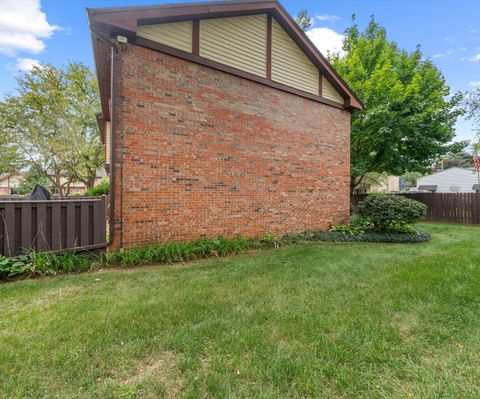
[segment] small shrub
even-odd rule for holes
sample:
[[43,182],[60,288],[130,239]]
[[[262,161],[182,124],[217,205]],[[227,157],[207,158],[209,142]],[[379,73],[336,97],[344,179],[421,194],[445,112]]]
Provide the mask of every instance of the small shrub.
[[350,224],[350,225],[339,224],[337,225],[333,225],[329,228],[331,232],[336,232],[350,235],[357,236],[361,235],[364,233],[364,229],[361,227]]
[[368,195],[358,206],[357,210],[359,214],[373,225],[374,229],[381,231],[385,231],[393,226],[399,228],[403,228],[408,225],[416,222],[425,217],[427,213],[427,206],[415,200],[408,199],[402,196],[380,194]]
[[108,195],[109,193],[109,179],[105,177],[98,185],[94,187],[89,189],[86,194],[88,196],[95,196]]
[[281,243],[282,238],[276,237],[269,233],[266,233],[262,239],[260,241],[260,245],[264,247],[268,247],[279,248]]

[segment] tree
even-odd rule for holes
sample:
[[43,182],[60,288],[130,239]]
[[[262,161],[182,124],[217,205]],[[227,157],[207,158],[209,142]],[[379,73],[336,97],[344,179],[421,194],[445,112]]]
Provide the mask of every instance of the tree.
[[31,193],[35,185],[36,184],[40,184],[48,187],[48,180],[43,173],[40,172],[33,167],[29,167],[31,168],[24,174],[23,179],[17,189],[17,193],[21,195],[26,195]]
[[88,188],[93,187],[97,169],[103,164],[103,147],[100,141],[96,120],[96,114],[99,109],[99,99],[96,81],[93,73],[82,63],[70,63],[66,69],[58,69],[50,65],[34,67],[31,72],[22,75],[18,80],[17,94],[7,94],[5,100],[0,103],[0,131],[12,140],[9,145],[17,147],[26,164],[32,167],[49,181],[52,190],[58,190],[60,195],[68,195],[71,183],[75,181],[84,182]]
[[308,14],[308,10],[304,9],[299,12],[295,18],[296,23],[300,26],[301,29],[305,31],[309,29],[311,27],[312,23],[312,19]]
[[419,172],[412,172],[408,171],[404,173],[403,177],[405,181],[409,183],[408,186],[412,187],[416,187],[418,178],[423,177],[421,176],[425,175]]
[[480,85],[473,91],[468,94],[466,100],[466,104],[468,112],[467,116],[474,121],[476,131],[480,136]]
[[12,142],[11,138],[6,134],[0,131],[0,174],[7,172],[11,173],[16,171],[21,168],[22,164],[22,160],[17,147]]
[[334,67],[364,103],[364,109],[353,114],[351,133],[351,191],[362,182],[367,172],[387,173],[393,175],[401,175],[406,171],[426,172],[439,156],[449,151],[448,143],[454,138],[454,124],[463,111],[457,107],[463,97],[458,92],[447,101],[450,91],[442,74],[430,60],[424,59],[419,46],[412,54],[400,49],[395,42],[387,40],[386,30],[376,22],[373,17],[365,31],[361,33],[353,16],[352,26],[345,31],[344,49],[347,54],[343,57],[333,54],[330,59]]

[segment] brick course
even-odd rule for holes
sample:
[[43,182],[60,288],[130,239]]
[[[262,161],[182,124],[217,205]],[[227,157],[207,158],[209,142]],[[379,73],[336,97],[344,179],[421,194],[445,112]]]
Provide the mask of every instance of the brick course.
[[113,248],[139,246],[158,241],[194,239],[203,236],[261,236],[267,232],[276,235],[300,231],[326,229],[330,224],[346,222],[349,214],[349,148],[350,112],[342,110],[187,61],[134,45],[128,45],[127,49],[121,52],[117,64],[116,128],[115,235]]

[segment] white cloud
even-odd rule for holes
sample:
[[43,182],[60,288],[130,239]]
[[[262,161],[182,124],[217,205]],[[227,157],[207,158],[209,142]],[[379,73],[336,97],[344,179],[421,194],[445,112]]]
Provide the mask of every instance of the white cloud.
[[455,53],[455,50],[453,49],[448,49],[447,51],[443,53],[439,53],[434,55],[433,58],[439,58],[446,57],[450,56]]
[[16,62],[16,66],[18,70],[23,71],[30,71],[35,66],[40,66],[40,62],[38,60],[29,58],[17,58]]
[[469,84],[469,86],[476,88],[480,88],[480,81],[470,81]]
[[335,15],[323,14],[317,14],[313,19],[314,25],[316,21],[325,22],[329,22],[333,23],[342,19],[341,17]]
[[46,16],[41,10],[40,0],[0,0],[0,53],[13,56],[19,51],[24,51],[34,53],[39,53],[43,51],[45,47],[44,39],[49,38],[59,27],[48,23]]
[[342,48],[344,39],[343,35],[329,28],[323,27],[319,27],[317,28],[313,28],[307,31],[306,33],[310,39],[321,52],[325,55],[329,52],[333,53],[337,53],[341,56],[346,55]]
[[477,54],[472,57],[468,59],[470,60],[468,61],[475,62],[480,62],[480,53]]

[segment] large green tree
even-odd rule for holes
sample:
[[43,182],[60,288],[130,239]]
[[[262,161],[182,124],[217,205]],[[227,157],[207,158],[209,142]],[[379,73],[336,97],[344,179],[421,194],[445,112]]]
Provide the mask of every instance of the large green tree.
[[9,146],[16,148],[23,158],[25,164],[44,176],[49,182],[50,187],[61,195],[68,195],[71,183],[75,181],[84,182],[89,189],[93,186],[97,169],[103,164],[103,147],[99,137],[95,114],[99,111],[99,99],[96,80],[93,73],[82,63],[71,63],[64,69],[58,69],[50,65],[34,67],[31,72],[21,75],[18,80],[18,86],[16,94],[7,94],[5,100],[0,103],[0,131],[3,136],[9,138]]
[[476,132],[480,136],[480,85],[472,91],[467,95],[466,102],[467,107],[468,111],[468,117],[473,120]]
[[419,47],[412,53],[400,49],[396,43],[387,39],[387,31],[372,18],[366,30],[361,32],[353,17],[352,26],[345,31],[344,49],[346,56],[331,55],[331,62],[338,72],[354,91],[364,104],[364,109],[353,114],[351,133],[351,191],[364,180],[366,173],[373,172],[401,175],[406,171],[425,172],[439,156],[449,151],[449,145],[455,134],[454,126],[458,116],[463,112],[458,106],[461,100],[460,92],[450,97],[450,90],[441,72],[430,60],[424,58]]
[[11,141],[13,141],[9,135],[4,132],[0,131],[0,174],[7,172],[14,172],[22,167],[22,158],[19,153],[17,146]]

